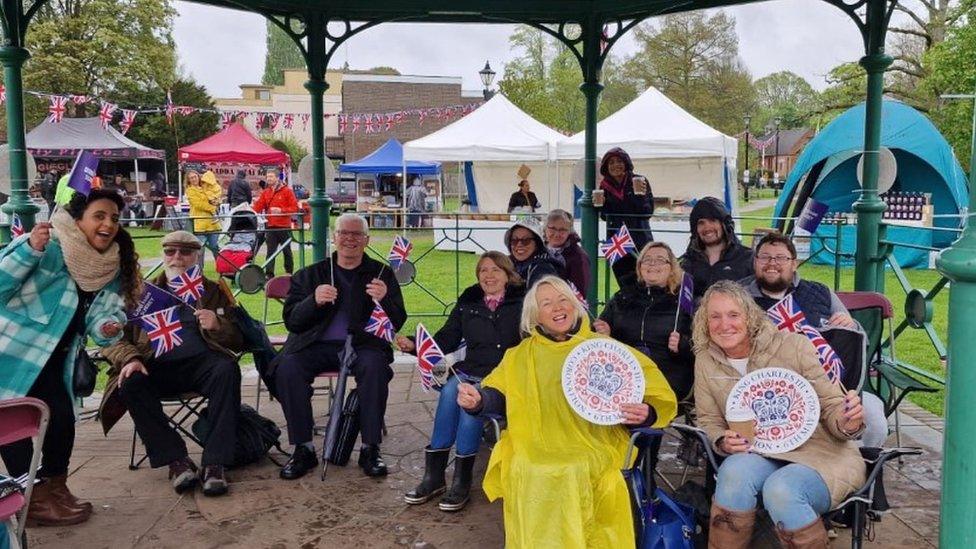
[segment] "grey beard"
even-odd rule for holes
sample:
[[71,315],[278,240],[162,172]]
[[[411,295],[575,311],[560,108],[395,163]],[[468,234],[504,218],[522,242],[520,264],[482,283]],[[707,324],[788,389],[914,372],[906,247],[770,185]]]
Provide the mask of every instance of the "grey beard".
[[167,280],[173,280],[183,274],[188,268],[165,266],[164,264],[164,272],[166,276]]

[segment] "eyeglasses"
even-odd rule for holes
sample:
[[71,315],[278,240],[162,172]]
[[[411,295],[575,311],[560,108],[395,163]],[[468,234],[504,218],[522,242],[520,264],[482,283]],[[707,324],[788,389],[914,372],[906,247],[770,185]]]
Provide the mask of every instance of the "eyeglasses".
[[197,251],[189,248],[164,248],[163,252],[167,257],[171,257],[177,253],[181,256],[186,257],[193,255]]
[[534,242],[534,237],[529,237],[521,238],[511,237],[510,242],[511,246],[528,245]]
[[795,259],[789,256],[781,255],[774,256],[767,254],[760,254],[756,256],[757,262],[762,263],[767,263],[784,264]]
[[365,232],[360,231],[356,231],[336,230],[335,235],[341,238],[361,239],[367,236]]
[[567,233],[571,230],[568,228],[563,228],[550,226],[546,226],[546,230],[555,233]]
[[665,258],[647,258],[641,261],[641,265],[659,266],[668,265],[672,262]]

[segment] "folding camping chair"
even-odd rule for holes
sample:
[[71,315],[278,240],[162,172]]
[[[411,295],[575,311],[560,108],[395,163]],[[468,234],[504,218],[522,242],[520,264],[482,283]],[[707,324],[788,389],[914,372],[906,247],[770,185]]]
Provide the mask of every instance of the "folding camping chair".
[[[882,294],[874,292],[856,291],[852,292],[837,292],[838,297],[851,314],[863,327],[867,335],[867,352],[871,373],[868,377],[870,390],[884,402],[885,417],[895,416],[895,425],[896,445],[900,447],[900,418],[898,408],[903,399],[912,392],[936,392],[934,388],[928,386],[903,372],[900,368],[896,359],[892,303]],[[887,323],[887,340],[883,337]]]
[[[188,423],[194,421],[200,417],[200,412],[208,402],[206,398],[196,393],[191,392],[173,396],[162,397],[161,401],[164,407],[176,408],[173,412],[166,413],[169,425],[188,438],[203,449],[203,443],[192,431],[192,427]],[[136,462],[136,452],[137,434],[134,428],[131,444],[129,470],[136,470],[148,458],[148,454],[143,454]]]
[[[272,299],[283,304],[289,293],[291,280],[291,275],[281,275],[272,278],[265,284],[265,296],[263,318],[264,325],[268,327],[268,311],[269,303]],[[327,383],[325,389],[330,403],[335,394],[334,384],[339,372],[322,372],[316,376],[316,379],[324,379]],[[287,340],[287,335],[269,335],[270,342],[279,352]],[[257,384],[255,410],[260,412],[261,395],[263,391],[263,383],[259,376]],[[320,391],[313,391],[313,395],[323,393]],[[270,325],[279,324],[279,322],[274,322]]]
[[[868,518],[872,522],[880,522],[883,512],[889,508],[884,494],[883,475],[883,468],[888,461],[907,455],[920,455],[923,451],[919,448],[902,448],[859,448],[867,471],[867,476],[864,484],[845,498],[840,504],[827,512],[824,516],[848,515],[852,534],[851,548],[858,549],[862,548],[864,537],[870,533]],[[707,459],[708,474],[712,479],[713,486],[722,459],[715,452],[705,431],[696,427],[672,423],[671,427],[697,437]]]
[[16,548],[26,546],[24,532],[31,494],[39,466],[44,438],[49,420],[49,410],[45,403],[38,399],[30,397],[20,397],[0,401],[0,447],[28,438],[32,440],[33,452],[26,479],[5,479],[3,492],[0,492],[0,521],[6,525],[10,546]]

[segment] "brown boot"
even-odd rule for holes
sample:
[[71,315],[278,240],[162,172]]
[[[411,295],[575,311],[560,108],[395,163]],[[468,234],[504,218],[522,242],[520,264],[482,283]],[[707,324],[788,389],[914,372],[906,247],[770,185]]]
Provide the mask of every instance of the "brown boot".
[[747,549],[751,540],[756,514],[755,510],[741,512],[728,510],[713,502],[711,510],[710,526],[708,540],[708,549]]
[[27,516],[27,526],[64,526],[76,524],[86,521],[91,515],[91,511],[68,506],[59,496],[55,490],[54,483],[46,481],[35,486],[32,493]]
[[94,506],[89,502],[81,501],[71,493],[66,484],[67,474],[55,477],[47,478],[47,482],[52,484],[52,490],[61,501],[69,508],[78,509],[91,513]]
[[776,525],[776,533],[780,543],[784,549],[828,549],[830,542],[822,519],[819,517],[811,523],[797,530],[786,530],[782,528],[782,523]]

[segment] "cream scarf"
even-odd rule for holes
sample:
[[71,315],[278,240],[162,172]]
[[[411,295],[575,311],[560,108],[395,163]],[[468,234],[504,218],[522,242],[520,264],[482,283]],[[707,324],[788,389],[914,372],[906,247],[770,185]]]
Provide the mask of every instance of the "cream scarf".
[[54,234],[61,246],[65,263],[72,278],[84,292],[95,292],[102,289],[116,277],[120,270],[120,262],[119,247],[114,241],[105,252],[98,252],[89,244],[86,237],[77,225],[74,219],[64,210],[58,209],[51,218]]

